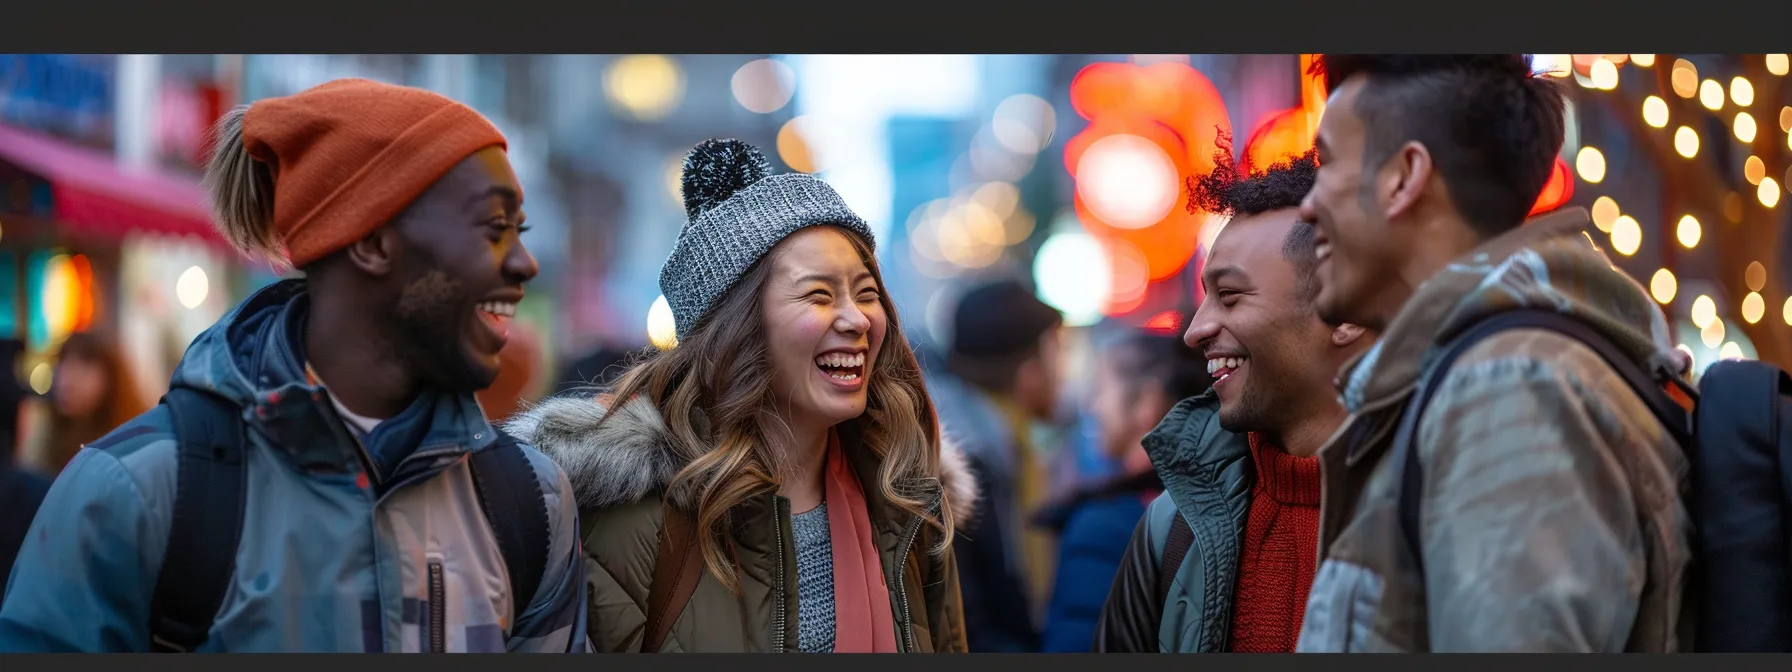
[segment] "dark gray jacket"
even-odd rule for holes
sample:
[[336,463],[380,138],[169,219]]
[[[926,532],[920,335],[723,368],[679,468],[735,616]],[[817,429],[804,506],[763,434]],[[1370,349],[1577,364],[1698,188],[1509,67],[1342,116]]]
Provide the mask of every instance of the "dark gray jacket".
[[[1224,652],[1227,647],[1238,563],[1255,474],[1247,437],[1219,428],[1217,396],[1210,392],[1180,401],[1142,442],[1164,483],[1165,492],[1153,502],[1139,523],[1112,587],[1096,633],[1095,652],[1165,652],[1188,653]],[[1159,588],[1166,544],[1174,516],[1183,513],[1193,535],[1190,547],[1166,595]]]

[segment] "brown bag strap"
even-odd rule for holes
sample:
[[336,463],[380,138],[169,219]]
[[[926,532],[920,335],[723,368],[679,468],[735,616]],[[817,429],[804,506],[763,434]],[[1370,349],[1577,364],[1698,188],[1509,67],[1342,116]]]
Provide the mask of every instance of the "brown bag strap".
[[690,515],[667,502],[663,507],[663,518],[656,559],[650,585],[644,637],[640,651],[650,653],[658,652],[678,615],[689,601],[700,580],[702,571],[701,554],[697,547],[697,527]]

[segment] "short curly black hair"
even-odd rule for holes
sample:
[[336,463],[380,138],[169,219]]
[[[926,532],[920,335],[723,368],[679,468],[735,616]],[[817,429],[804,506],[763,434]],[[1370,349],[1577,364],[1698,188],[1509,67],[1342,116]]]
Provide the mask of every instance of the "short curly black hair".
[[1203,211],[1225,216],[1251,216],[1278,209],[1297,208],[1314,185],[1318,168],[1317,153],[1311,148],[1301,155],[1284,158],[1261,171],[1247,171],[1232,160],[1233,145],[1230,133],[1221,130],[1216,138],[1215,169],[1206,175],[1192,176],[1187,180],[1188,212],[1193,213]]
[[[1188,208],[1190,214],[1203,211],[1225,216],[1253,216],[1272,211],[1297,208],[1315,184],[1318,167],[1316,151],[1311,149],[1297,156],[1288,157],[1274,163],[1264,170],[1247,172],[1232,160],[1231,134],[1221,130],[1216,138],[1215,167],[1209,174],[1187,178]],[[1309,307],[1318,293],[1316,233],[1311,224],[1297,220],[1284,241],[1283,255],[1295,266],[1300,296]]]

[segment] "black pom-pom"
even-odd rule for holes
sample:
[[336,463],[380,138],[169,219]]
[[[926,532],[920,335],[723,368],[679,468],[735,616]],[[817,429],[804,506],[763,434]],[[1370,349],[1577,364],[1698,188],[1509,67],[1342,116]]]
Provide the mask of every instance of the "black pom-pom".
[[684,163],[681,184],[682,196],[688,216],[693,219],[715,207],[735,193],[769,175],[772,169],[768,160],[757,148],[736,139],[710,139],[699,144],[689,152]]

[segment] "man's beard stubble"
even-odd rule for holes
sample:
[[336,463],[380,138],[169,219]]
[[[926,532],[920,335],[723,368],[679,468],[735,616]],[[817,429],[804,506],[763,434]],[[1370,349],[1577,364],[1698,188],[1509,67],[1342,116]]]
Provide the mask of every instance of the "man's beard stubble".
[[1267,431],[1272,425],[1273,410],[1269,408],[1271,404],[1257,385],[1246,385],[1239,400],[1230,409],[1222,408],[1219,417],[1221,428],[1232,433],[1260,432]]
[[475,392],[490,385],[492,381],[464,352],[463,335],[466,327],[460,306],[471,304],[461,298],[461,285],[439,269],[433,268],[405,283],[393,314],[393,355],[408,364],[419,380],[440,391],[458,394]]

